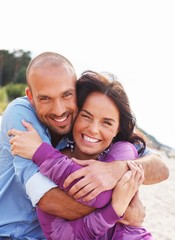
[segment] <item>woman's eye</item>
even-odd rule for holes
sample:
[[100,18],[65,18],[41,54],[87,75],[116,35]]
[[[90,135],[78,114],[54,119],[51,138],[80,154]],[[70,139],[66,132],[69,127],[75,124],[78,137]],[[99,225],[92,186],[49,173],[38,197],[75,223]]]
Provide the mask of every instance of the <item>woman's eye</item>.
[[81,114],[82,117],[86,119],[90,119],[91,118],[87,115],[83,114]]
[[104,124],[109,126],[113,126],[112,125],[110,122],[106,121],[104,121]]

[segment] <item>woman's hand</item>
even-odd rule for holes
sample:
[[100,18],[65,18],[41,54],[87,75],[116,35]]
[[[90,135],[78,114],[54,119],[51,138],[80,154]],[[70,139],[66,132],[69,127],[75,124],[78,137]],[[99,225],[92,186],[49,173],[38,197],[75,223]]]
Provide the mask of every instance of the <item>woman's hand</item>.
[[39,135],[35,129],[33,128],[31,124],[26,122],[23,120],[22,122],[25,127],[28,130],[26,131],[21,131],[14,129],[12,129],[8,131],[8,135],[11,136],[10,142],[11,146],[11,151],[13,155],[17,155],[22,157],[25,158],[32,159],[33,156],[35,152],[38,148],[41,145],[42,141]]
[[129,165],[130,170],[125,173],[121,179],[117,184],[113,191],[112,198],[112,205],[118,216],[122,216],[125,212],[127,208],[133,197],[138,190],[141,184],[143,183],[144,179],[144,172],[142,166],[140,165],[137,166],[134,162],[128,162],[128,167]]

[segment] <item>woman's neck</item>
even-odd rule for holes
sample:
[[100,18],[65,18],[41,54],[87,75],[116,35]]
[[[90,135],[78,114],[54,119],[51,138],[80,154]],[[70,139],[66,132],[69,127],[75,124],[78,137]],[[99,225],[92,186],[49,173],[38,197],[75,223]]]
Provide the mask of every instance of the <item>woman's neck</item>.
[[70,158],[74,158],[82,160],[95,159],[99,158],[98,157],[98,155],[88,155],[81,152],[77,150],[76,146],[75,146],[73,151],[72,152],[70,148],[67,148],[65,149],[61,152]]

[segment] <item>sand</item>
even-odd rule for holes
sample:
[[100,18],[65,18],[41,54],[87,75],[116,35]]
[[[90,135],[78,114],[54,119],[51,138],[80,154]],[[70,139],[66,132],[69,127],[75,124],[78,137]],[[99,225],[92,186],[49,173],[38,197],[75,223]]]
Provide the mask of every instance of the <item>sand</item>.
[[175,240],[175,153],[173,157],[169,157],[163,152],[158,152],[162,155],[162,160],[165,162],[169,169],[170,175],[168,179],[160,183],[152,185],[146,186],[142,186],[140,190],[140,195],[144,204],[146,207],[146,215],[145,220],[143,225],[151,232],[155,240]]

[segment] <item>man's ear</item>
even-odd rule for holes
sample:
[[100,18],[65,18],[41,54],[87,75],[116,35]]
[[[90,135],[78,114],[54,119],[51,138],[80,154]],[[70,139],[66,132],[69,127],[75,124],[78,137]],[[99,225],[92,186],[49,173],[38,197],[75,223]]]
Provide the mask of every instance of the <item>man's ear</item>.
[[28,86],[25,90],[26,95],[28,98],[28,99],[33,106],[33,97],[31,92]]

